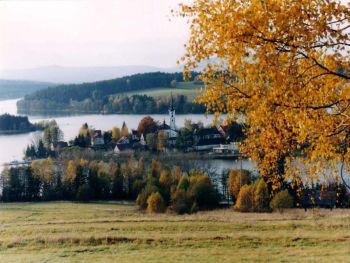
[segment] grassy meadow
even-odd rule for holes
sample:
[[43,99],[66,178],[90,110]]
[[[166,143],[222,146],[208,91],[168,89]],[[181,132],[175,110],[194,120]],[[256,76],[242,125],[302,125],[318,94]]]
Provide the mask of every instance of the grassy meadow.
[[192,82],[178,82],[175,88],[163,87],[156,88],[144,90],[140,90],[121,93],[128,96],[135,95],[145,95],[153,97],[166,97],[170,95],[171,92],[174,95],[183,95],[187,97],[189,101],[193,101],[200,93],[202,85],[195,84]]
[[311,210],[307,212],[295,209],[282,213],[260,214],[235,212],[230,209],[217,210],[182,216],[170,214],[149,215],[138,211],[136,206],[132,204],[100,203],[81,204],[66,202],[24,203],[0,204],[0,262],[232,262],[236,261],[255,262],[339,262],[350,261],[350,212],[346,210]]

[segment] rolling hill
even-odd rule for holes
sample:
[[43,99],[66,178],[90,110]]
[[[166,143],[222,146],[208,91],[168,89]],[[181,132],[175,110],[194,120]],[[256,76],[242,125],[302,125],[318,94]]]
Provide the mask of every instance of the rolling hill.
[[57,85],[57,84],[50,83],[44,82],[24,81],[14,80],[0,79],[0,100],[7,99],[14,99],[23,97],[36,91]]

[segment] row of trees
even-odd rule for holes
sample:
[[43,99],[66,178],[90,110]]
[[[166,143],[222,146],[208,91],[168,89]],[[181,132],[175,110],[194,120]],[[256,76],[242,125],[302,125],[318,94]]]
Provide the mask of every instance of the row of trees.
[[29,121],[27,116],[15,116],[5,113],[7,114],[0,115],[0,132],[26,132],[38,130],[42,129],[45,127],[45,123],[41,123],[33,124]]
[[342,184],[304,186],[301,192],[297,191],[290,186],[280,192],[273,194],[271,184],[267,183],[262,179],[256,180],[248,171],[232,170],[227,175],[223,176],[223,182],[219,181],[215,172],[198,166],[184,167],[177,164],[167,165],[155,159],[146,162],[142,156],[139,160],[133,158],[118,162],[111,160],[107,162],[94,160],[80,159],[63,159],[59,161],[50,158],[31,162],[31,166],[13,167],[5,167],[1,175],[1,200],[6,202],[19,201],[74,200],[80,201],[101,200],[135,200],[139,207],[150,212],[162,212],[170,210],[180,214],[195,212],[199,210],[217,208],[219,200],[227,200],[227,192],[233,201],[235,210],[245,212],[267,212],[273,209],[282,209],[296,206],[301,207],[319,206],[334,207],[349,207],[350,200]]
[[282,189],[278,192],[272,193],[273,185],[270,183],[266,183],[263,177],[254,181],[248,170],[231,170],[228,175],[228,191],[232,198],[236,210],[243,212],[267,212],[276,209],[280,210],[297,206],[306,208],[316,206],[327,207],[331,208],[336,207],[349,207],[350,203],[349,195],[347,193],[344,185],[337,182],[329,184],[326,183],[313,185],[303,185],[297,189],[294,188],[292,183],[287,184],[285,189]]
[[211,180],[207,174],[198,170],[192,170],[189,175],[182,172],[180,167],[176,167],[172,170],[165,168],[161,169],[155,165],[152,164],[153,169],[144,182],[144,186],[138,196],[136,201],[141,209],[147,209],[148,212],[153,212],[157,213],[164,212],[168,209],[180,214],[197,212],[195,211],[206,209],[211,209],[217,207],[219,199],[219,195]]
[[[77,200],[81,201],[98,200],[136,200],[142,209],[147,207],[147,199],[152,193],[159,192],[162,196],[165,205],[172,205],[175,211],[180,213],[194,211],[193,209],[199,209],[213,207],[217,204],[218,195],[208,176],[199,171],[193,171],[189,175],[183,172],[179,166],[167,167],[156,160],[152,160],[151,163],[146,164],[143,157],[138,160],[130,159],[122,163],[111,161],[107,162],[81,159],[62,162],[55,162],[52,158],[32,162],[31,166],[15,167],[8,167],[3,170],[1,178],[1,201],[28,201],[51,200]],[[182,201],[188,205],[183,209]]]
[[[145,95],[136,95],[128,96],[120,94],[122,95],[109,96],[107,97],[95,96],[79,101],[72,101],[68,104],[64,104],[49,100],[30,99],[26,99],[18,103],[18,108],[20,112],[30,113],[35,112],[49,111],[53,112],[68,111],[72,112],[105,113],[109,114],[113,113],[118,114],[165,114],[169,108],[170,102],[170,97],[153,97]],[[206,108],[202,105],[188,101],[186,96],[182,95],[174,96],[174,107],[177,113],[183,114],[190,113],[204,113]]]
[[[167,113],[171,100],[170,96],[166,97],[153,97],[145,95],[134,95],[130,96],[113,96],[108,99],[108,101],[102,104],[102,108],[105,113],[114,113],[137,114],[162,114]],[[206,108],[202,105],[194,103],[188,100],[186,96],[182,95],[173,96],[173,105],[175,110],[178,114],[195,113],[204,113]]]

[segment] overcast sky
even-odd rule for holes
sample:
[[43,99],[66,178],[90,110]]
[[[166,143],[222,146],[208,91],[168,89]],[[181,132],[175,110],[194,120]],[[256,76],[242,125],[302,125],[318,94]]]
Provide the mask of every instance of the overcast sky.
[[185,44],[188,32],[188,27],[185,21],[171,16],[171,9],[176,7],[181,0],[30,0],[0,0],[0,69],[17,69],[51,65],[72,66],[108,66],[131,65],[149,65],[161,67],[173,67],[184,51],[183,46]]

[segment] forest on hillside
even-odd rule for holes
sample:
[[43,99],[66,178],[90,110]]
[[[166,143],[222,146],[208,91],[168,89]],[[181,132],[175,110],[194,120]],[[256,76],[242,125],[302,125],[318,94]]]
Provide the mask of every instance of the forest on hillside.
[[[24,113],[55,112],[108,113],[140,114],[145,113],[166,113],[169,106],[171,89],[175,87],[177,82],[182,82],[184,77],[182,73],[165,73],[157,72],[155,73],[148,73],[140,74],[109,80],[90,83],[63,85],[52,87],[38,91],[26,96],[23,100],[19,101],[17,105],[19,112]],[[182,95],[174,96],[175,110],[179,113],[201,113],[205,112],[204,106],[196,104],[188,100],[186,96]],[[154,97],[143,95],[135,95],[127,96],[122,94],[131,91],[144,91],[161,87],[165,89],[169,88],[169,97]],[[193,81],[199,74],[194,72],[189,80]]]

